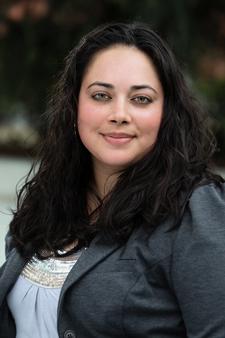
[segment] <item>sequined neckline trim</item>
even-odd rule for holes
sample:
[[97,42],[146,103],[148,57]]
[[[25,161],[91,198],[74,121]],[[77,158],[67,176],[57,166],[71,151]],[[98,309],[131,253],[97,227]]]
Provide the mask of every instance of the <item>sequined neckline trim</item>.
[[38,258],[35,254],[30,260],[25,266],[21,274],[21,276],[40,287],[49,288],[61,288],[68,274],[83,252],[86,248],[78,251],[74,254],[66,259],[60,259],[51,257],[47,259],[43,260],[38,259]]

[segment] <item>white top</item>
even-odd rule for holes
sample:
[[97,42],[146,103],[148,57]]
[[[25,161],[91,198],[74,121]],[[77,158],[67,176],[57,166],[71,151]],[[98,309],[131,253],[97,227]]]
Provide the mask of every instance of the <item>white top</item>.
[[14,318],[16,326],[16,338],[44,338],[49,337],[54,338],[58,338],[57,325],[57,310],[59,298],[62,286],[69,272],[77,261],[81,254],[81,250],[75,254],[65,258],[49,258],[45,260],[40,260],[35,256],[28,262],[9,294],[7,300],[10,310]]

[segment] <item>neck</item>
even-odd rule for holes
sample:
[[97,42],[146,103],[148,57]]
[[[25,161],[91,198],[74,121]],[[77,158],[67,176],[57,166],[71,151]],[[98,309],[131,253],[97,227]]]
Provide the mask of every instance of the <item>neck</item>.
[[104,166],[101,164],[100,166],[98,163],[94,163],[93,167],[95,183],[95,187],[98,194],[101,199],[105,199],[104,198],[113,188],[117,181],[119,175],[118,170],[114,170],[110,167]]

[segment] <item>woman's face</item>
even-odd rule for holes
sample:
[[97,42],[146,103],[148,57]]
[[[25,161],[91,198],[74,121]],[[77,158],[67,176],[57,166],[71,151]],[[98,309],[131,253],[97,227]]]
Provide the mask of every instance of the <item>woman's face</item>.
[[135,47],[120,45],[115,45],[97,53],[92,60],[87,68],[82,81],[79,97],[78,106],[78,129],[81,140],[90,153],[92,157],[94,168],[105,167],[114,172],[125,168],[138,160],[151,150],[156,141],[162,118],[164,97],[162,87],[153,64],[145,54]]

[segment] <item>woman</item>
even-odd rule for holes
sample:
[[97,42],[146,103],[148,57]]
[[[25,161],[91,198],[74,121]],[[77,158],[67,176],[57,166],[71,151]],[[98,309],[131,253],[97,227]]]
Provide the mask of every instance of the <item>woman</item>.
[[209,171],[209,162],[215,147],[213,138],[206,125],[205,119],[186,85],[181,72],[170,50],[157,34],[146,25],[140,23],[122,24],[113,23],[99,27],[84,37],[68,56],[65,69],[59,81],[50,104],[47,133],[41,153],[40,165],[34,177],[29,179],[20,193],[18,207],[10,226],[10,234],[7,238],[7,261],[1,269],[0,290],[0,337],[60,337],[98,338],[133,337],[137,338],[158,337],[208,337],[212,338],[225,337],[225,223],[225,193],[223,180]]

